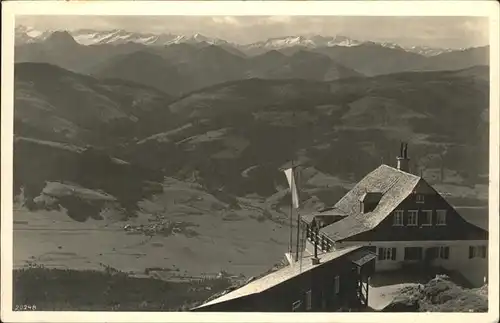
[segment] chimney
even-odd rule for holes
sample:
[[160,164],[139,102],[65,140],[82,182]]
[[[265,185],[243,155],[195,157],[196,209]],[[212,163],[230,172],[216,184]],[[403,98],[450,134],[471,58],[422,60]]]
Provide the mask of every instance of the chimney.
[[397,169],[405,172],[409,172],[409,159],[407,153],[408,144],[406,143],[401,143],[400,150],[400,154],[397,158]]

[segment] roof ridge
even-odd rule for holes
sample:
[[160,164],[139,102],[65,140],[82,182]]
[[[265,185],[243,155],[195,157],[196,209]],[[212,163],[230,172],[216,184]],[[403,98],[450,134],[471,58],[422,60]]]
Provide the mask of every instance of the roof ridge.
[[385,164],[381,164],[381,166],[384,166],[396,171],[397,171],[404,174],[405,175],[410,176],[412,177],[421,179],[422,177],[419,176],[408,172],[403,171],[395,167]]
[[402,179],[398,177],[398,178],[395,179],[392,183],[383,193],[383,195],[384,195],[392,189],[392,188]]

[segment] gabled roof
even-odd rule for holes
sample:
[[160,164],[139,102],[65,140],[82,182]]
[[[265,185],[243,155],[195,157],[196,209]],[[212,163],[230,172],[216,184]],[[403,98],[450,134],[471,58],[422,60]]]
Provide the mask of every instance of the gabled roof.
[[[362,248],[362,246],[350,246],[320,255],[320,263],[316,265],[312,265],[311,256],[307,256],[302,259],[302,264],[295,263],[264,276],[249,283],[220,297],[199,306],[198,308],[209,306],[215,304],[224,302],[254,294],[260,293],[295,277],[327,263],[342,256],[358,250]],[[362,253],[356,258],[351,256],[349,260],[353,261],[366,256],[366,254]]]
[[[418,182],[423,179],[415,175],[401,171],[395,168],[385,165],[381,165],[362,179],[359,183],[340,200],[333,207],[349,215],[341,220],[325,227],[319,230],[334,241],[338,241],[372,229],[388,216],[414,189]],[[360,203],[365,193],[378,193],[382,195],[377,205],[373,211],[361,214]]]

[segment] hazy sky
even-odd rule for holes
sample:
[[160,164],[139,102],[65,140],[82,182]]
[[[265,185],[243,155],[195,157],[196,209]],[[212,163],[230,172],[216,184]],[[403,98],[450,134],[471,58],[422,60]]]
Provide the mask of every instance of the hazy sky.
[[87,28],[100,30],[121,29],[137,32],[188,34],[200,33],[207,36],[220,38],[237,43],[248,43],[275,37],[294,35],[318,34],[325,36],[341,35],[360,40],[385,41],[398,43],[402,45],[422,45],[453,48],[488,45],[488,18],[474,17],[362,17],[332,16],[17,16],[16,23],[40,29],[63,30],[70,30]]

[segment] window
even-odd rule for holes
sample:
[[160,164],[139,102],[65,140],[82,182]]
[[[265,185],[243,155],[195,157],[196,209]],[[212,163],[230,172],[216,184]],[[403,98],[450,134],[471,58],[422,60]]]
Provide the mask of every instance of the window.
[[408,216],[408,221],[407,225],[410,226],[417,226],[418,224],[418,211],[416,210],[410,210]]
[[420,247],[405,247],[404,261],[405,260],[421,260],[422,258],[422,248]]
[[302,304],[302,301],[298,300],[299,301],[295,301],[292,305],[292,311],[298,311],[300,308]]
[[378,259],[379,260],[396,260],[396,248],[379,248]]
[[393,226],[403,226],[403,216],[404,212],[401,210],[396,210],[393,215]]
[[449,247],[445,246],[441,246],[440,248],[439,246],[439,258],[444,259],[449,259]]
[[306,292],[306,310],[311,310],[312,306],[312,291],[310,290]]
[[432,224],[432,210],[423,210],[423,217],[422,226],[431,226]]
[[335,294],[339,294],[340,288],[340,278],[339,276],[335,276],[334,281],[334,292]]
[[446,210],[438,210],[436,211],[437,215],[436,220],[436,225],[442,226],[446,225]]
[[470,246],[469,249],[469,259],[474,258],[486,258],[487,256],[487,250],[486,246]]
[[417,194],[416,197],[416,203],[423,203],[425,202],[424,195],[420,194]]
[[487,247],[485,246],[480,246],[479,249],[480,252],[479,253],[481,258],[486,258],[487,256]]

